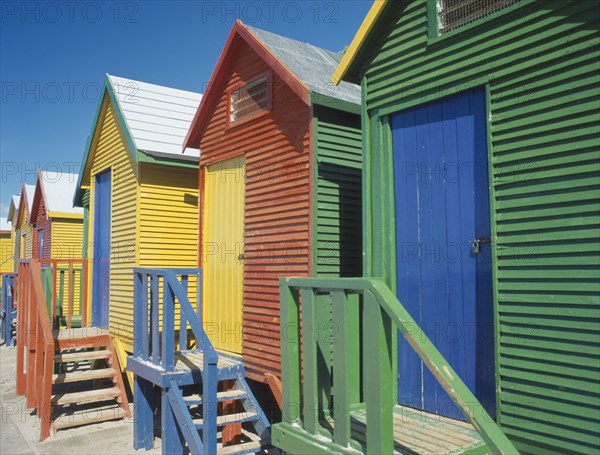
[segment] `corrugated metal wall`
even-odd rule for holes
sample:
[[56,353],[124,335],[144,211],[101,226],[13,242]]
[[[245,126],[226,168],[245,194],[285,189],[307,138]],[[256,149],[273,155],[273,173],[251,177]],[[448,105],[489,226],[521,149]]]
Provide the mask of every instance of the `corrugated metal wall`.
[[[52,259],[80,259],[81,255],[83,240],[83,219],[70,219],[54,218],[51,225],[52,231]],[[79,314],[79,305],[81,300],[82,268],[78,264],[74,266],[74,276],[72,277],[74,285],[73,314]],[[67,302],[70,285],[68,271],[61,272],[64,274],[64,286],[62,290],[64,294],[64,306]],[[58,268],[68,269],[68,263],[59,263]],[[60,275],[57,280],[58,291],[60,292]],[[63,315],[67,314],[65,309]],[[47,246],[44,245],[44,251]]]
[[[32,257],[32,234],[31,227],[29,223],[29,217],[25,210],[21,219],[20,228],[19,251],[24,245],[24,252],[20,250],[20,258],[24,259],[28,259]],[[25,209],[23,206],[23,211]]]
[[306,276],[310,274],[309,253],[309,109],[287,87],[277,75],[273,75],[273,106],[270,114],[231,128],[226,128],[227,102],[226,90],[238,88],[239,84],[267,71],[269,67],[244,43],[239,45],[229,59],[229,69],[231,76],[223,90],[221,98],[213,113],[201,142],[201,165],[205,166],[237,156],[243,153],[246,157],[245,238],[244,291],[243,311],[244,327],[243,354],[248,373],[262,379],[264,372],[280,373],[279,313],[279,276]]
[[[36,258],[51,258],[52,244],[51,219],[48,218],[43,196],[38,205],[38,213],[32,213],[31,217],[34,221],[35,227],[32,233],[32,255]],[[39,236],[40,230],[43,234],[43,251],[39,252]]]
[[[196,268],[198,263],[197,251],[198,237],[198,173],[197,169],[142,163],[140,167],[139,206],[139,267],[157,267]],[[190,278],[188,293],[192,305],[196,304],[196,281]]]
[[362,148],[360,122],[360,116],[330,109],[322,106],[314,106],[315,127],[313,131],[315,143],[314,154],[316,161],[315,176],[316,180],[313,211],[314,228],[313,245],[314,250],[313,261],[315,274],[319,276],[338,276],[346,277],[362,275],[362,227],[361,196]]
[[600,352],[598,322],[600,317],[599,166],[598,106],[600,102],[599,39],[600,9],[596,1],[524,1],[483,25],[428,42],[426,1],[392,2],[396,11],[387,12],[376,49],[369,50],[373,58],[366,74],[366,93],[370,122],[365,134],[370,143],[368,200],[371,207],[384,205],[382,210],[372,210],[373,218],[367,220],[367,274],[389,273],[390,249],[377,236],[394,216],[386,185],[380,185],[389,173],[390,145],[385,114],[489,83],[491,156],[493,169],[493,212],[495,251],[496,298],[500,330],[498,352],[499,422],[521,450],[538,453],[541,446],[564,452],[594,452],[600,447],[600,399],[598,363]]
[[[133,281],[132,268],[136,266],[137,252],[137,229],[138,197],[136,173],[136,166],[131,153],[126,147],[126,143],[112,104],[105,100],[102,108],[104,113],[99,117],[100,129],[94,147],[93,163],[91,169],[92,183],[96,174],[111,168],[113,181],[112,190],[111,247],[110,304],[109,327],[112,333],[123,341],[128,349],[132,350],[133,340]],[[90,209],[89,238],[93,245],[94,208],[92,203]],[[93,259],[93,247],[88,252]],[[90,200],[94,201],[93,186]]]
[[0,233],[0,272],[5,273],[12,272],[14,264],[11,259],[13,254],[13,249],[12,234],[10,230],[6,232]]

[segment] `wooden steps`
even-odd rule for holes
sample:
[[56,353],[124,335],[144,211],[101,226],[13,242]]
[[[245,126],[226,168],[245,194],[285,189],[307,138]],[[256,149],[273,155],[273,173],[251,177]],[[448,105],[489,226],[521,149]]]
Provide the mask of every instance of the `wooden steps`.
[[82,361],[91,360],[107,359],[111,356],[111,352],[107,350],[99,350],[97,351],[89,351],[70,353],[63,353],[55,354],[54,359],[55,362],[65,363],[78,362]]
[[[248,395],[244,391],[236,390],[217,392],[217,402],[231,401],[243,399]],[[194,394],[184,397],[184,401],[187,406],[192,406],[201,405],[203,401],[201,394]]]
[[53,384],[57,384],[90,380],[98,379],[113,378],[116,376],[117,372],[112,368],[104,368],[100,369],[92,369],[78,372],[66,373],[57,374],[53,375]]
[[54,430],[56,430],[96,423],[113,420],[122,419],[127,417],[127,411],[118,406],[114,406],[110,408],[103,409],[94,415],[88,411],[84,411],[80,413],[72,415],[64,416],[53,423]]
[[[221,426],[258,420],[258,414],[253,412],[243,412],[239,413],[217,416],[217,426]],[[193,422],[197,429],[201,429],[203,426],[203,419],[201,418],[199,419],[194,419]]]
[[121,394],[121,390],[117,387],[111,387],[100,389],[69,393],[61,395],[59,394],[52,397],[52,405],[78,404],[83,403],[105,401],[110,399],[119,397]]
[[110,336],[106,330],[91,328],[62,330],[54,332],[55,350],[53,358],[55,365],[52,377],[52,396],[50,402],[52,408],[52,432],[66,428],[111,420],[127,418],[131,414],[117,357]]

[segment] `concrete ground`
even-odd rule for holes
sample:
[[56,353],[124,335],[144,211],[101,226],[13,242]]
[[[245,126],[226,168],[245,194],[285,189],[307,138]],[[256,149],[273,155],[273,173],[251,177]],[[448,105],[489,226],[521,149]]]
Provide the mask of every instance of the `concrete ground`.
[[155,447],[150,451],[134,451],[133,446],[133,419],[98,423],[58,431],[55,436],[43,442],[39,442],[40,423],[32,410],[25,409],[25,397],[17,397],[15,393],[16,361],[16,349],[1,345],[0,350],[0,399],[1,405],[0,428],[0,455],[34,454],[47,455],[55,454],[65,455],[69,454],[86,455],[106,454],[117,455],[136,454],[140,455],[161,453],[160,438],[155,438]]

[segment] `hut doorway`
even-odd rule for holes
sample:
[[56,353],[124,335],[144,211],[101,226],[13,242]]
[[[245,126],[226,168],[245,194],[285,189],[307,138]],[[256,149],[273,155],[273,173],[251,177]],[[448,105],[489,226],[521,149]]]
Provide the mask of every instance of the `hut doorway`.
[[[490,243],[490,219],[485,90],[476,89],[394,114],[391,118],[394,159],[397,260],[397,286],[399,299],[490,414],[494,417],[495,393],[494,339],[492,275],[492,251]],[[399,400],[402,404],[449,417],[464,419],[462,414],[404,339],[400,335],[399,354]]]
[[245,168],[245,159],[243,155],[209,166],[205,168],[204,190],[203,243],[203,319],[206,332],[216,349],[242,355],[242,324],[244,228]]
[[109,170],[96,175],[95,180],[94,207],[94,221],[93,267],[92,306],[92,323],[94,327],[108,328],[109,320],[110,280],[111,236],[111,190],[112,186],[111,171]]

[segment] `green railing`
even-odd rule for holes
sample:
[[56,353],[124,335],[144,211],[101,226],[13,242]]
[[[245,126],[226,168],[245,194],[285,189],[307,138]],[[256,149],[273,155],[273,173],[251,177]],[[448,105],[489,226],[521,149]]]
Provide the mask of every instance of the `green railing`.
[[[397,399],[396,387],[395,334],[397,328],[413,349],[477,431],[493,453],[512,454],[519,453],[482,406],[473,406],[479,402],[384,282],[378,279],[356,278],[326,279],[304,278],[286,278],[280,280],[283,405],[283,422],[273,427],[273,444],[289,452],[322,449],[339,453],[356,453],[365,449],[364,441],[353,440],[350,412],[362,403],[366,406],[366,453],[391,454],[394,448],[394,425],[393,414]],[[282,441],[297,441],[294,447],[288,446]],[[311,446],[312,436],[317,442]],[[290,438],[292,433],[299,437]]]

